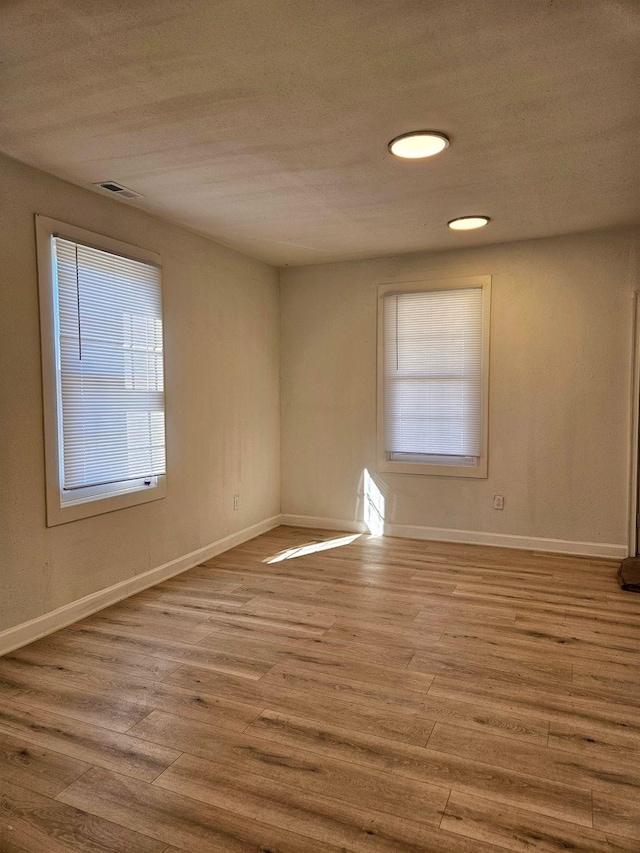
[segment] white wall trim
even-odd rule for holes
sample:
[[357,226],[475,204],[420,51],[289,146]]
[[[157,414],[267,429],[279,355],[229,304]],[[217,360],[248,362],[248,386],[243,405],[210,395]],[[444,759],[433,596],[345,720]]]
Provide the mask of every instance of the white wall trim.
[[571,555],[616,558],[623,558],[627,556],[627,546],[622,544],[599,543],[545,538],[453,529],[424,527],[404,525],[385,524],[385,535],[409,538],[485,545]]
[[[628,555],[628,547],[623,544],[600,543],[554,539],[477,531],[406,525],[384,523],[384,535],[402,538],[493,546],[571,555],[621,559]],[[326,518],[282,514],[281,519],[284,525],[353,532],[368,531],[363,522]]]
[[281,524],[296,527],[302,527],[315,528],[325,530],[334,530],[343,532],[362,533],[369,533],[369,530],[363,522],[329,518],[315,517],[301,515],[281,514]]
[[628,552],[630,556],[634,556],[638,550],[638,536],[636,520],[638,509],[638,476],[640,413],[639,409],[640,393],[640,294],[636,291],[633,295],[634,304],[633,313],[632,383],[631,388],[631,404],[630,423],[631,441],[629,467],[630,474],[629,483],[629,541]]
[[127,579],[107,588],[96,592],[21,624],[0,632],[0,655],[3,655],[67,626],[132,595],[177,575],[197,565],[270,530],[281,525],[281,515],[276,515],[209,544],[164,564]]

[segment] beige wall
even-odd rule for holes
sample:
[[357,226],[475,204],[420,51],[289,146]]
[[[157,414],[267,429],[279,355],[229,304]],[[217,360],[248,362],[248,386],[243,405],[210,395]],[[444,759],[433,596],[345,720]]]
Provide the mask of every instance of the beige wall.
[[[626,545],[629,475],[632,293],[637,281],[637,231],[606,232],[429,255],[417,255],[282,270],[279,316],[278,273],[273,268],[119,203],[72,185],[0,156],[3,204],[0,210],[0,404],[0,631],[179,557],[280,512],[280,472],[283,513],[351,521],[363,518],[362,476],[368,468],[385,496],[388,523]],[[44,464],[37,282],[33,215],[37,212],[161,253],[163,261],[167,395],[168,498],[49,529],[45,526]],[[493,275],[489,480],[483,481],[377,474],[375,464],[376,285],[390,280],[487,274]],[[492,510],[492,496],[498,493],[507,497],[503,513]],[[282,383],[282,473],[280,468],[279,379]],[[232,495],[240,492],[240,510],[234,513]]]
[[[386,520],[390,523],[626,546],[627,541],[633,288],[638,277],[633,247],[638,235],[630,230],[597,233],[433,254],[416,255],[287,269],[281,273],[283,481],[282,513],[352,521],[362,519],[362,476],[368,468],[386,499]],[[437,278],[487,274],[493,275],[490,376],[489,478],[483,481],[408,475],[381,475],[376,472],[376,285],[394,279]],[[506,496],[504,512],[491,508],[494,494]]]
[[[169,561],[279,512],[279,368],[278,275],[275,269],[109,199],[71,185],[0,156],[1,205],[0,210],[0,334],[0,630],[24,622],[81,597]],[[53,528],[45,527],[45,505],[40,352],[34,221],[36,212],[161,253],[163,264],[167,400],[168,498]],[[240,493],[240,510],[233,511],[233,493]]]

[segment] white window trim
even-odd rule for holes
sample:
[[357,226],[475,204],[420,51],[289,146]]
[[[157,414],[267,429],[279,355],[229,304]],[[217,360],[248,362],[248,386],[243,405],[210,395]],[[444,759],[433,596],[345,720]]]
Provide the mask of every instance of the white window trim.
[[[488,472],[489,358],[491,282],[491,275],[416,281],[400,281],[378,285],[377,369],[377,468],[379,472],[448,477],[477,478],[487,478]],[[389,460],[384,447],[384,299],[387,294],[398,293],[437,291],[451,289],[462,289],[471,287],[482,287],[482,377],[481,454],[476,465],[442,465],[426,462],[402,462]]]
[[133,259],[161,266],[159,254],[134,246],[37,214],[35,220],[38,270],[42,364],[47,523],[49,527],[164,498],[167,492],[166,475],[154,477],[151,486],[143,486],[143,481],[135,481],[118,492],[104,497],[89,493],[74,503],[61,505],[62,479],[60,447],[62,440],[61,417],[59,398],[57,362],[58,346],[56,300],[56,285],[53,266],[52,237],[58,236]]

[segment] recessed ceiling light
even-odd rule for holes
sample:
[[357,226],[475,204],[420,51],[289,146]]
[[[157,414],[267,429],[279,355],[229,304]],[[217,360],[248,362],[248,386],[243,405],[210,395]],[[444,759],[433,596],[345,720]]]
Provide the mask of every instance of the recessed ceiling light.
[[389,142],[388,149],[395,156],[406,159],[420,159],[436,155],[448,147],[450,143],[448,137],[441,133],[433,131],[415,131],[400,135]]
[[486,226],[490,221],[489,217],[483,216],[467,216],[465,217],[461,217],[451,220],[447,223],[449,228],[453,230],[457,230],[461,231],[477,229]]

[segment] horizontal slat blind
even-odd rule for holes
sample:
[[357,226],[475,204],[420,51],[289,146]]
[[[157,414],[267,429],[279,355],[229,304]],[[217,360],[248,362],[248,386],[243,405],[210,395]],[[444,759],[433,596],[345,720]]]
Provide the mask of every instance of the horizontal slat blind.
[[482,287],[392,294],[384,298],[384,389],[385,451],[389,454],[417,454],[442,457],[479,457],[481,453],[482,335]]
[[53,237],[59,330],[59,367],[63,444],[63,488],[68,490],[151,477],[165,473],[165,449],[163,343],[160,270],[155,266],[116,255],[58,237]]

